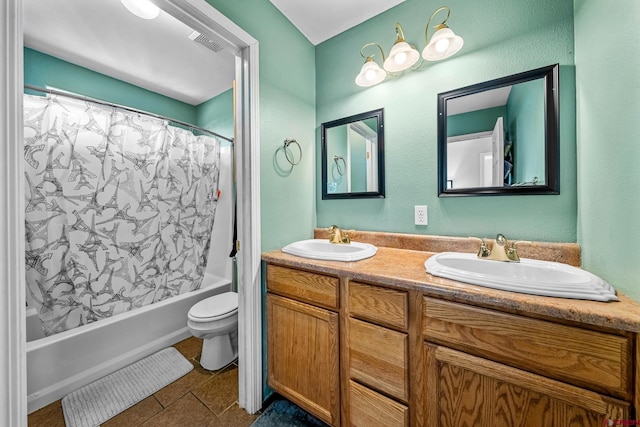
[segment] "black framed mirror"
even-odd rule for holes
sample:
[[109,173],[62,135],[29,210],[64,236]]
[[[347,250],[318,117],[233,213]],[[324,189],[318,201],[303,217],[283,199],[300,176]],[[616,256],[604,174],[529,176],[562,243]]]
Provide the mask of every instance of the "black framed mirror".
[[374,110],[324,123],[321,124],[322,168],[322,199],[375,198],[384,198],[385,194],[384,171],[384,130],[383,109]]
[[549,66],[438,94],[438,196],[513,195],[559,194],[559,145],[558,64]]

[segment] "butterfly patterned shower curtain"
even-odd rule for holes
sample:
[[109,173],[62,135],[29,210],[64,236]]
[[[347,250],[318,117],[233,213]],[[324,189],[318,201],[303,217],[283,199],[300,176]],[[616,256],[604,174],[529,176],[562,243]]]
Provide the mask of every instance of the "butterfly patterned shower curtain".
[[215,137],[197,136],[187,130],[168,125],[166,121],[149,116],[58,96],[45,97],[24,95],[24,147],[26,190],[26,261],[27,304],[37,308],[47,336],[199,288],[202,280],[217,202],[220,144]]

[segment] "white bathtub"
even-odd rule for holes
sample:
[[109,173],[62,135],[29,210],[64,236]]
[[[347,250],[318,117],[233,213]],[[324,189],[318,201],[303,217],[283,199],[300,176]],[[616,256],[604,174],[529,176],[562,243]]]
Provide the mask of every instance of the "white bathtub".
[[28,310],[27,325],[34,324],[35,328],[28,327],[27,346],[27,375],[28,413],[32,412],[63,397],[70,392],[190,336],[187,326],[187,314],[190,307],[198,301],[210,296],[231,290],[231,281],[217,277],[208,281],[210,286],[106,319],[47,337],[30,341],[29,334],[37,330],[39,320],[34,309]]

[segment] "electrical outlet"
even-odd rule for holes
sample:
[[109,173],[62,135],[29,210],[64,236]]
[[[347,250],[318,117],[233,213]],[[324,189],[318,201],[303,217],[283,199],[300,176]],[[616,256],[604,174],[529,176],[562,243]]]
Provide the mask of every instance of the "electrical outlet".
[[428,225],[428,213],[427,206],[414,206],[415,212],[415,225]]

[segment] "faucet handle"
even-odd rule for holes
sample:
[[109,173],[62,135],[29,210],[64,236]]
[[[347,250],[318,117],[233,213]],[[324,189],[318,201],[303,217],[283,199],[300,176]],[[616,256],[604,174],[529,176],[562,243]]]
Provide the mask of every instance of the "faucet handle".
[[489,256],[490,256],[491,252],[488,248],[486,243],[484,239],[470,236],[469,239],[472,240],[477,241],[480,243],[480,247],[478,251],[477,256],[479,258],[485,258]]
[[352,238],[354,238],[356,234],[355,230],[351,229],[353,230],[342,230],[342,242],[345,243],[350,243]]
[[520,243],[531,243],[531,241],[511,241],[508,248],[506,251],[506,254],[508,258],[512,261],[519,262],[520,260],[519,256],[517,252],[517,245]]

